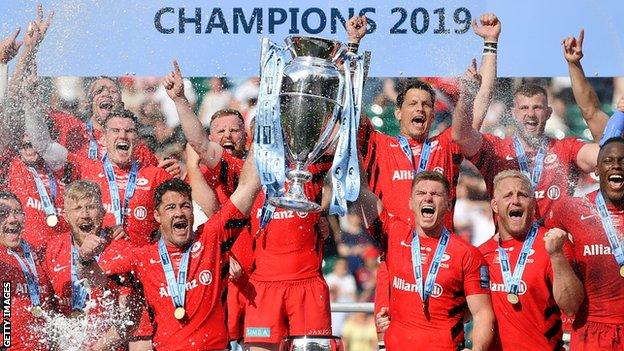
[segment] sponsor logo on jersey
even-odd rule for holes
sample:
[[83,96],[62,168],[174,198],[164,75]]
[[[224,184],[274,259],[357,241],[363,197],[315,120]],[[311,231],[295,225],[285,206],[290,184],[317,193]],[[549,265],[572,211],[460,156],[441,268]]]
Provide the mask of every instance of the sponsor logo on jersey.
[[409,169],[411,170],[394,170],[392,178],[392,181],[403,180],[413,180],[414,176],[413,174],[413,170]]
[[611,255],[612,251],[610,245],[596,244],[592,244],[590,245],[583,245],[583,256],[590,256],[607,255]]
[[489,287],[490,285],[490,280],[488,266],[484,265],[480,267],[480,287],[485,289]]
[[[272,218],[275,220],[286,219],[295,218],[295,215],[300,218],[306,218],[309,214],[305,212],[299,212],[291,210],[283,210],[279,209],[281,210],[276,210],[273,214]],[[261,217],[262,209],[258,209],[256,218],[260,218]]]
[[[413,283],[410,283],[403,279],[396,276],[394,276],[393,281],[393,288],[404,291],[409,292],[417,293],[418,291],[417,285]],[[430,297],[436,297],[436,298],[441,296],[443,292],[443,288],[437,283],[435,283]]]
[[544,159],[544,164],[550,164],[556,161],[557,159],[557,155],[555,154],[548,154]]
[[561,193],[560,189],[557,185],[553,185],[549,187],[547,191],[547,197],[552,200],[556,200],[560,197]]
[[432,170],[441,174],[444,174],[444,168],[437,166],[439,167],[436,167]]
[[[187,291],[191,290],[197,287],[198,285],[197,279],[192,279],[194,280],[189,281],[185,284],[186,290]],[[168,287],[163,284],[160,288],[160,297],[170,297],[170,295]],[[203,284],[206,285],[208,284]]]
[[204,270],[199,273],[199,280],[202,285],[210,285],[212,281],[212,274],[210,270]]
[[[44,212],[44,209],[42,204],[40,200],[29,196],[26,202],[26,207],[35,209],[39,211]],[[62,213],[62,209],[60,208],[56,208],[57,213]]]
[[[490,282],[490,290],[493,292],[502,292],[507,293],[504,283],[500,283]],[[527,286],[525,282],[521,280],[519,289],[518,294],[521,295],[525,294],[527,290]]]
[[134,209],[133,213],[134,217],[139,220],[144,220],[147,216],[147,209],[143,206],[138,206]]

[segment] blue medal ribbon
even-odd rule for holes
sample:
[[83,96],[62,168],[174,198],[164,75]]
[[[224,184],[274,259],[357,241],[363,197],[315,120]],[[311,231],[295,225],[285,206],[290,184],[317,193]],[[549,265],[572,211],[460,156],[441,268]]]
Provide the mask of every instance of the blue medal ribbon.
[[159,242],[159,253],[162,265],[165,275],[169,291],[175,308],[184,307],[186,290],[186,283],[190,250],[192,246],[192,243],[188,245],[187,249],[184,251],[177,276],[177,281],[174,274],[174,270],[169,256],[167,250],[164,240],[161,238]]
[[532,245],[536,237],[538,230],[538,226],[537,222],[534,222],[531,229],[524,242],[519,256],[518,257],[516,265],[512,273],[509,260],[509,258],[506,251],[499,244],[498,249],[500,265],[505,288],[508,293],[518,295],[521,280]]
[[[77,267],[79,259],[78,251],[72,239],[71,256],[70,264],[71,268],[71,276],[72,302],[72,311],[83,311],[86,306],[87,297],[88,293],[86,288],[83,286],[82,282],[79,278],[77,272]],[[106,234],[102,229],[100,232],[100,238],[104,238]],[[100,255],[95,256],[97,262],[99,261]]]
[[540,180],[542,171],[543,171],[543,166],[545,154],[545,145],[540,146],[536,155],[535,156],[535,163],[532,172],[530,172],[527,159],[526,154],[518,137],[514,133],[513,138],[514,146],[520,169],[520,171],[530,179],[534,189],[536,188]]
[[596,197],[595,203],[605,232],[607,236],[611,249],[613,255],[617,263],[620,268],[624,266],[624,253],[621,242],[618,237],[618,232],[615,227],[612,221],[611,217],[609,213],[604,199],[601,192],[599,191]]
[[54,215],[56,214],[55,199],[56,201],[57,192],[56,181],[54,176],[49,167],[45,166],[48,178],[50,191],[50,195],[49,196],[41,178],[36,170],[32,167],[28,165],[28,170],[32,175],[34,179],[38,194],[44,210],[46,216]]
[[427,170],[428,165],[431,151],[431,142],[429,138],[426,139],[423,144],[417,170],[414,166],[413,153],[406,137],[402,135],[398,135],[397,139],[402,150],[410,162],[413,170],[416,170],[416,174],[420,173]]
[[279,93],[284,70],[286,50],[272,43],[266,39],[263,43],[263,49],[261,61],[261,80],[260,84],[253,142],[254,160],[265,194],[265,200],[261,212],[260,227],[265,228],[272,218],[276,208],[269,203],[270,198],[283,196],[285,179],[286,165],[284,153],[284,144],[280,119],[280,104]]
[[92,121],[90,119],[86,122],[86,126],[88,133],[89,139],[88,158],[94,160],[97,158],[98,152],[98,145],[96,139],[95,141],[94,129]]
[[425,307],[433,290],[442,259],[450,239],[450,234],[446,228],[444,228],[440,238],[430,265],[424,286],[423,285],[423,280],[420,239],[418,233],[414,230],[411,245],[411,253],[414,275],[418,292]]
[[26,261],[26,263],[17,253],[10,249],[7,250],[9,254],[15,257],[19,264],[24,275],[27,284],[29,296],[33,307],[41,305],[40,296],[40,291],[39,284],[38,275],[32,254],[29,245],[22,239],[20,244]]
[[119,194],[119,189],[114,172],[113,167],[107,155],[104,155],[102,160],[107,180],[109,187],[109,191],[111,199],[111,204],[117,225],[121,225],[124,224],[126,211],[129,205],[129,202],[135,191],[138,172],[138,163],[136,160],[132,161],[131,169],[129,174],[124,196],[124,201],[121,205]]
[[347,211],[347,201],[355,201],[359,195],[360,181],[360,173],[357,146],[357,131],[360,121],[362,87],[364,72],[364,61],[362,55],[346,54],[343,66],[347,68],[351,67],[351,63],[355,61],[355,71],[352,79],[350,68],[345,70],[345,102],[342,111],[338,142],[332,166],[332,199],[330,203],[329,213],[344,216]]

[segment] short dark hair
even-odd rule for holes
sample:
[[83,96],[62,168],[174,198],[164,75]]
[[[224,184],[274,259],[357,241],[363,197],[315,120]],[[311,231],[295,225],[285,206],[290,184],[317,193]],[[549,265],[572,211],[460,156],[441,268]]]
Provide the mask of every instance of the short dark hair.
[[96,77],[90,82],[87,90],[88,96],[87,96],[89,104],[93,102],[93,88],[95,85],[95,83],[101,80],[108,80],[112,82],[116,87],[119,91],[120,94],[121,92],[121,85],[118,79],[110,76],[101,75],[97,77]]
[[112,111],[111,111],[109,115],[106,118],[104,122],[104,127],[106,128],[109,120],[117,117],[131,119],[137,128],[138,128],[139,124],[138,118],[136,116],[132,111],[125,109],[116,109]]
[[192,200],[192,193],[191,186],[185,182],[177,178],[173,178],[168,180],[156,187],[154,194],[154,204],[155,208],[158,208],[162,202],[162,198],[166,192],[170,191],[185,195]]
[[418,183],[425,180],[434,181],[442,184],[448,196],[450,196],[450,184],[447,178],[442,174],[438,172],[434,171],[424,171],[417,174],[414,178],[412,185],[412,192]]
[[404,85],[401,89],[397,97],[397,108],[401,108],[405,98],[405,96],[409,90],[414,89],[423,90],[428,92],[431,98],[432,105],[435,103],[436,93],[432,86],[425,82],[418,80],[411,80]]
[[231,115],[235,115],[239,120],[242,126],[244,127],[245,123],[244,118],[240,111],[230,108],[224,108],[226,109],[221,109],[215,112],[211,117],[210,124],[209,122],[209,127],[212,127],[213,121],[214,121],[219,118]]
[[517,88],[514,93],[514,99],[519,95],[521,95],[527,97],[532,97],[536,95],[544,95],[544,97],[548,97],[547,92],[542,86],[536,84],[530,83],[524,83]]
[[611,144],[616,143],[624,144],[624,137],[620,136],[616,136],[608,139],[600,146],[600,148],[597,159],[600,160],[604,149],[605,149],[607,145]]
[[22,209],[23,207],[23,206],[19,198],[15,193],[8,191],[0,191],[0,200],[14,200],[19,204]]

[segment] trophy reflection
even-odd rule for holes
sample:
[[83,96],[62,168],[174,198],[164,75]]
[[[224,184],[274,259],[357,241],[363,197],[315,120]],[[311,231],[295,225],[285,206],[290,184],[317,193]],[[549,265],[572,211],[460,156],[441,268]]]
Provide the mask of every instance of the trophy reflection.
[[[264,185],[282,189],[284,173],[290,182],[287,192],[274,191],[272,197],[267,190],[267,196],[271,205],[283,208],[306,212],[315,212],[320,210],[320,206],[307,198],[304,192],[304,185],[311,180],[312,174],[306,168],[335,145],[341,135],[349,132],[345,126],[347,122],[345,104],[353,105],[357,93],[361,94],[362,84],[354,86],[352,82],[357,81],[363,82],[363,65],[353,64],[358,68],[351,79],[351,72],[338,67],[338,62],[357,63],[363,57],[347,53],[343,44],[338,41],[314,37],[292,36],[287,38],[285,47],[279,47],[265,39],[263,45],[261,76],[261,90],[258,103],[258,112],[256,117],[255,142],[259,150],[254,151],[259,172]],[[345,186],[338,185],[338,192],[344,191]],[[287,63],[287,53],[292,57]]]

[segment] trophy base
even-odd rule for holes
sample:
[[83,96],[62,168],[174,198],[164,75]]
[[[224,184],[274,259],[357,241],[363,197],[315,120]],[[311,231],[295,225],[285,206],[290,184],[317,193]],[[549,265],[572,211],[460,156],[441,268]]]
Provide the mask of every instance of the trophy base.
[[319,204],[303,199],[299,199],[287,197],[275,197],[268,200],[272,205],[281,208],[302,212],[320,212],[321,208]]

